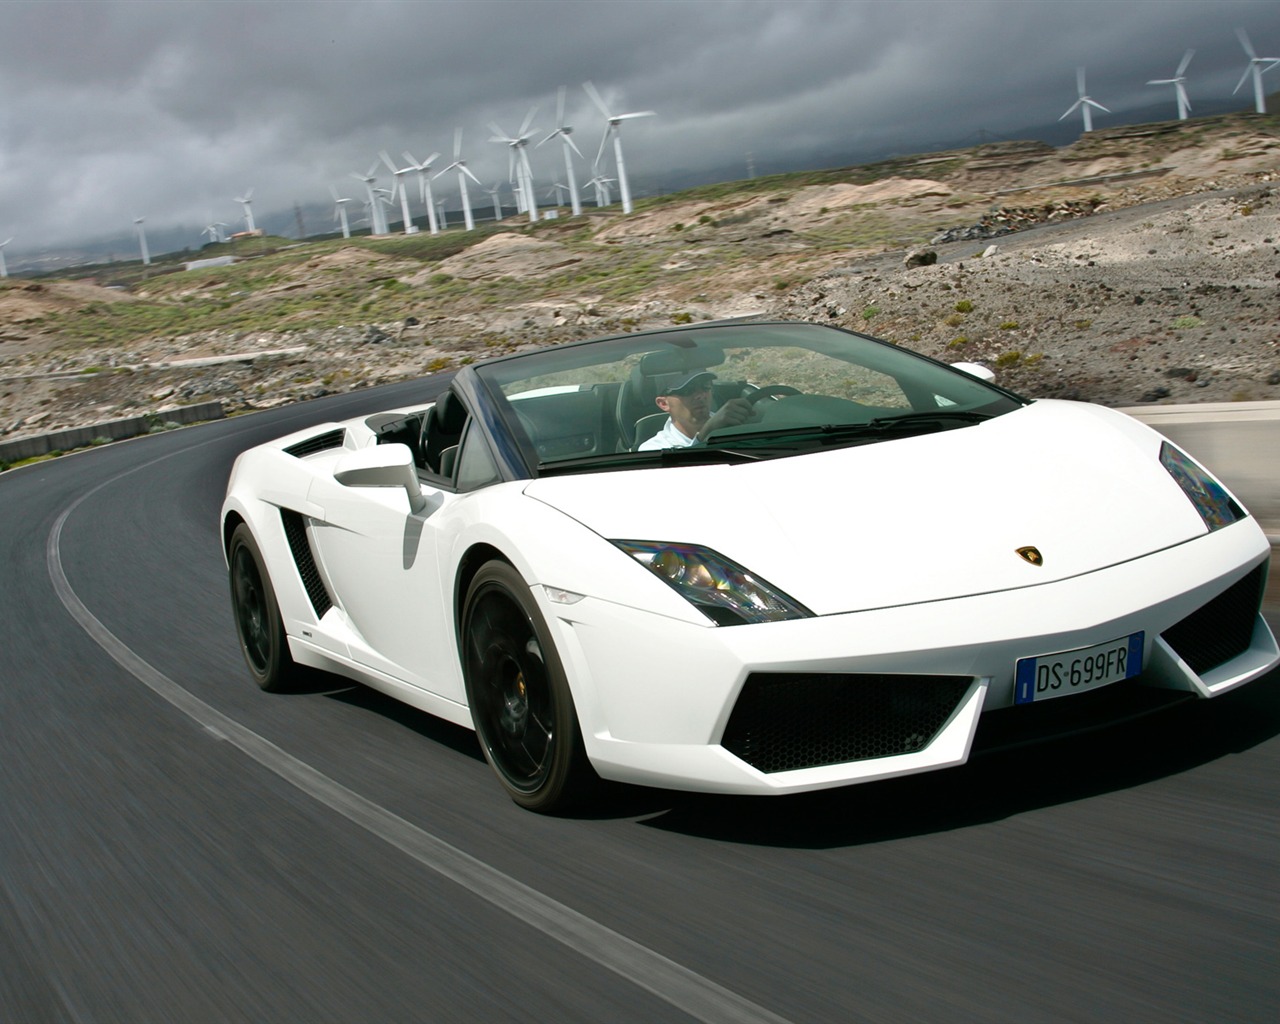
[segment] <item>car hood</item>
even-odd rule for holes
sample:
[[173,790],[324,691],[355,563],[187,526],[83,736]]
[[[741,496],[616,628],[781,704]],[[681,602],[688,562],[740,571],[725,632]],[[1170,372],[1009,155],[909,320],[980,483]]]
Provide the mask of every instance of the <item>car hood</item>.
[[[562,511],[607,539],[696,543],[722,553],[821,615],[928,601],[1041,584],[1101,569],[1205,534],[1200,517],[1158,460],[1161,437],[1122,413],[1078,403],[1042,401],[980,424],[933,434],[745,464],[649,469],[545,478],[530,482],[525,493]],[[1030,545],[1041,551],[1042,565],[1033,564],[1017,552]]]

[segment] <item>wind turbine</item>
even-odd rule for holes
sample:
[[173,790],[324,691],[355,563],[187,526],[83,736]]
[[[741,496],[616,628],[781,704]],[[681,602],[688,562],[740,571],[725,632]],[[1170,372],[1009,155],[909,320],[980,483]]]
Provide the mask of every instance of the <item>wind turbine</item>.
[[142,261],[144,265],[150,265],[151,261],[144,228],[144,217],[137,217],[133,220],[138,232]]
[[569,191],[568,187],[557,180],[550,186],[545,194],[547,198],[551,200],[554,206],[558,206],[563,203],[564,193]]
[[428,214],[429,228],[432,235],[439,235],[440,228],[437,219],[430,181],[430,170],[435,160],[441,155],[437,152],[433,153],[424,162],[420,163],[407,151],[402,154],[412,167],[419,174],[420,190],[420,200],[426,207]]
[[235,201],[242,204],[248,232],[252,235],[256,229],[251,207],[251,199],[253,192],[252,186],[242,197],[235,197]]
[[373,186],[377,179],[373,174],[378,167],[376,160],[364,175],[351,171],[350,176],[364,183],[367,191],[367,205],[370,211],[370,222],[372,235],[386,235],[388,231],[384,215]]
[[656,115],[655,111],[644,111],[621,114],[611,114],[593,83],[588,81],[583,83],[584,89],[596,105],[606,117],[608,125],[595,161],[597,167],[611,135],[613,138],[617,179],[621,193],[623,213],[629,215],[632,211],[631,195],[625,169],[620,138],[620,123],[625,120]]
[[513,168],[519,178],[530,222],[536,222],[538,218],[537,204],[534,190],[531,170],[527,154],[527,147],[530,137],[530,126],[537,111],[536,105],[529,112],[515,137],[507,136],[497,124],[490,122],[489,127],[495,134],[490,141],[504,143],[509,147],[509,178]]
[[563,145],[566,171],[573,215],[578,216],[583,212],[573,167],[571,152],[576,152],[580,158],[583,155],[572,139],[573,127],[565,123],[564,113],[566,92],[565,86],[561,86],[558,93],[556,129],[537,144],[539,146],[559,136]]
[[500,195],[501,186],[501,182],[496,182],[492,189],[486,188],[482,190],[491,197],[493,204],[495,225],[503,219]]
[[416,165],[397,168],[386,151],[381,151],[379,155],[383,161],[392,172],[395,180],[395,187],[392,194],[398,191],[400,198],[400,202],[405,234],[413,234],[419,230],[412,222],[407,195],[407,188],[402,177],[417,170]]
[[[1265,99],[1262,83],[1262,75],[1280,63],[1280,58],[1270,57],[1258,57],[1244,29],[1238,27],[1236,31],[1242,46],[1250,60],[1241,79],[1233,91],[1233,96],[1242,87],[1247,79],[1252,75],[1254,90],[1256,113],[1266,114]],[[1267,63],[1267,67],[1260,66]]]
[[346,204],[352,200],[348,197],[340,197],[335,187],[330,184],[330,191],[333,197],[335,204],[335,208],[334,219],[339,220],[340,222],[344,239],[350,239],[350,230],[347,212],[346,211]]
[[598,174],[585,184],[594,188],[596,201],[596,207],[599,208],[610,205],[611,201],[609,186],[614,180]]
[[469,201],[466,180],[467,176],[480,185],[479,179],[470,171],[461,155],[462,128],[458,127],[455,132],[454,161],[434,176],[438,177],[456,168],[458,172],[459,189],[464,220],[465,229],[469,231],[474,229],[474,221]]
[[1146,83],[1151,85],[1168,84],[1175,85],[1179,119],[1186,120],[1191,107],[1184,85],[1185,79],[1184,74],[1195,52],[1194,49],[1187,49],[1172,79],[1150,80]]
[[1110,113],[1109,109],[1092,100],[1087,94],[1085,87],[1085,70],[1082,66],[1077,69],[1078,99],[1059,119],[1061,121],[1074,112],[1077,108],[1081,109],[1083,120],[1083,129],[1086,133],[1092,131],[1091,107]]
[[0,278],[8,278],[8,273],[4,255],[4,249],[9,243],[13,241],[13,235],[0,243]]

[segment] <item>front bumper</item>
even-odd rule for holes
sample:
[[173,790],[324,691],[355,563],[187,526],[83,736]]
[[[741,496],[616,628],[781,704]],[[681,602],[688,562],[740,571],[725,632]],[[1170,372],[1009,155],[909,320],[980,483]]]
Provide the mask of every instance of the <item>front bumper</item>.
[[[1082,648],[1141,631],[1145,634],[1144,673],[1130,683],[1210,698],[1256,678],[1280,664],[1280,648],[1257,610],[1270,546],[1251,519],[1189,542],[1097,572],[1042,585],[948,600],[752,626],[704,627],[591,598],[570,606],[553,604],[541,588],[534,588],[553,631],[574,693],[589,758],[601,776],[625,782],[710,792],[775,794],[807,791],[937,769],[967,760],[982,713],[1013,706],[1014,668],[1019,658]],[[786,707],[799,729],[773,730],[774,734],[805,733],[799,740],[817,753],[760,752],[760,742],[742,735],[741,701],[759,682],[775,678],[801,679],[793,700],[813,707],[807,725],[804,708]],[[837,699],[812,699],[824,676],[846,691]],[[867,729],[860,718],[887,714],[892,720]],[[875,742],[850,741],[844,733],[862,728]],[[868,680],[866,704],[857,699],[861,680]]]

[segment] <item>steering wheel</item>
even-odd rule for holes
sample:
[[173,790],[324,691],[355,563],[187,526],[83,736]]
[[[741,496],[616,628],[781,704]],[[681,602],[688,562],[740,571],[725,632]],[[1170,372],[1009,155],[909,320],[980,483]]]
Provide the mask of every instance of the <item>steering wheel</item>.
[[753,405],[761,400],[803,394],[800,390],[791,386],[774,384],[759,388],[745,398]]

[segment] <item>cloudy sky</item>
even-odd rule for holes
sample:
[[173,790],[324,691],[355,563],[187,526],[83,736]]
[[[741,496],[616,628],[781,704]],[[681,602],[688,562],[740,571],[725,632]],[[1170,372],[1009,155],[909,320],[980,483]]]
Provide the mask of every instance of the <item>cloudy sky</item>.
[[[1076,98],[1076,67],[1086,66],[1088,93],[1114,113],[1095,113],[1095,127],[1176,115],[1172,86],[1146,86],[1148,78],[1171,78],[1186,48],[1197,50],[1185,76],[1194,114],[1252,107],[1251,84],[1231,95],[1247,64],[1235,29],[1245,28],[1260,56],[1280,55],[1280,4],[1273,0],[606,0],[37,0],[0,0],[0,232],[11,269],[27,255],[129,237],[134,217],[144,216],[153,250],[199,246],[211,219],[243,228],[243,209],[233,199],[252,187],[256,223],[282,234],[296,234],[295,203],[305,210],[308,234],[331,229],[330,184],[352,198],[363,194],[350,172],[367,170],[381,150],[452,156],[455,127],[463,128],[463,157],[486,185],[507,179],[507,149],[490,141],[490,121],[513,133],[536,103],[536,139],[554,129],[557,88],[568,86],[566,118],[582,151],[578,181],[590,178],[605,122],[581,86],[593,80],[614,112],[657,111],[622,126],[627,170],[638,195],[705,176],[724,179],[758,174],[965,145],[993,137],[1042,137]],[[564,173],[558,140],[530,152],[540,191]],[[456,178],[438,179],[436,190],[457,209]],[[1264,80],[1268,91],[1280,90],[1279,67]]]

